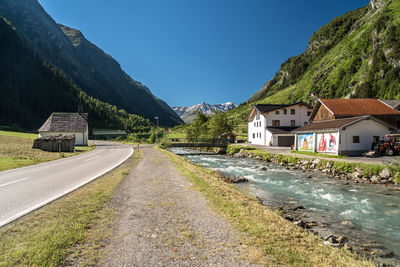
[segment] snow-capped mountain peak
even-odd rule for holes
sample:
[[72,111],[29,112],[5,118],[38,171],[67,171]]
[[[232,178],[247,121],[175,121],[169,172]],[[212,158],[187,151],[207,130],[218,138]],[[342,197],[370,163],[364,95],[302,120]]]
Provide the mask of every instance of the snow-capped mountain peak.
[[201,112],[206,115],[211,115],[218,112],[226,112],[238,106],[234,102],[230,102],[212,105],[204,102],[203,103],[195,105],[188,107],[183,106],[173,107],[171,108],[187,123],[188,123],[192,122],[196,115],[197,111]]

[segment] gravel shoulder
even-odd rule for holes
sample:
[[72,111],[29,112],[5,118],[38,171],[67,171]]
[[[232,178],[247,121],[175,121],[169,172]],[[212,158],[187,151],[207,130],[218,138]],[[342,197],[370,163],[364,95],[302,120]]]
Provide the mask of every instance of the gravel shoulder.
[[247,266],[251,265],[245,258],[239,235],[224,218],[214,212],[200,194],[192,189],[192,185],[184,176],[180,175],[174,164],[169,161],[164,153],[145,146],[143,159],[129,174],[122,183],[116,193],[111,205],[119,212],[115,223],[113,236],[104,250],[104,257],[97,265],[104,266],[223,266]]

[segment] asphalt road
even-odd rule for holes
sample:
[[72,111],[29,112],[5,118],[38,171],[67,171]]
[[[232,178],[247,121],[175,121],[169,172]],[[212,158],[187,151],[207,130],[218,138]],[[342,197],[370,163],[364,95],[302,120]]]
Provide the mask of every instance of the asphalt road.
[[75,156],[41,164],[0,172],[0,227],[5,225],[27,214],[32,211],[73,191],[115,168],[126,160],[132,155],[133,151],[131,147],[115,143],[101,142],[95,142],[97,146],[96,150]]

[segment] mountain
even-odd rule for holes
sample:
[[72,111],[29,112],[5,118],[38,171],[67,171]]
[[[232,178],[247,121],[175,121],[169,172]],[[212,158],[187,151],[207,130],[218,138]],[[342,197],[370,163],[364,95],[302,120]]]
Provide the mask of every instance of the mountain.
[[154,96],[147,87],[136,81],[124,72],[117,61],[86,39],[80,31],[58,24],[50,17],[36,0],[0,0],[0,15],[10,21],[18,33],[31,48],[45,61],[61,71],[81,89],[89,95],[95,98],[125,110],[129,113],[137,114],[153,121],[155,116],[159,117],[161,125],[172,126],[182,122],[175,112],[163,101]]
[[196,116],[196,112],[200,112],[206,115],[211,115],[215,113],[222,112],[226,112],[233,109],[237,107],[237,105],[231,102],[226,102],[228,103],[212,105],[205,103],[203,103],[188,107],[181,106],[177,107],[172,107],[172,108],[182,119],[186,123],[191,123]]
[[88,112],[90,127],[99,128],[114,128],[125,129],[129,131],[148,131],[151,126],[150,121],[139,116],[130,114],[116,107],[93,98],[82,91],[62,73],[44,61],[26,45],[25,41],[21,38],[11,23],[0,17],[0,125],[23,130],[37,130],[52,112],[58,111],[77,112],[78,105],[83,104],[84,112]]
[[232,116],[246,117],[252,105],[259,103],[288,103],[301,100],[313,103],[314,97],[325,98],[367,98],[400,99],[400,1],[394,0],[372,0],[368,5],[347,13],[334,19],[314,33],[310,39],[306,51],[299,55],[290,58],[282,64],[277,74],[249,99],[232,112]]

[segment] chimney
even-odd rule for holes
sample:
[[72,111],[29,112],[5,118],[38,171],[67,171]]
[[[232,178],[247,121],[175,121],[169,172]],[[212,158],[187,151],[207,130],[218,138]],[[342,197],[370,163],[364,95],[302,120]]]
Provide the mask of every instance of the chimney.
[[80,102],[78,106],[78,114],[83,114],[83,105],[81,101]]

